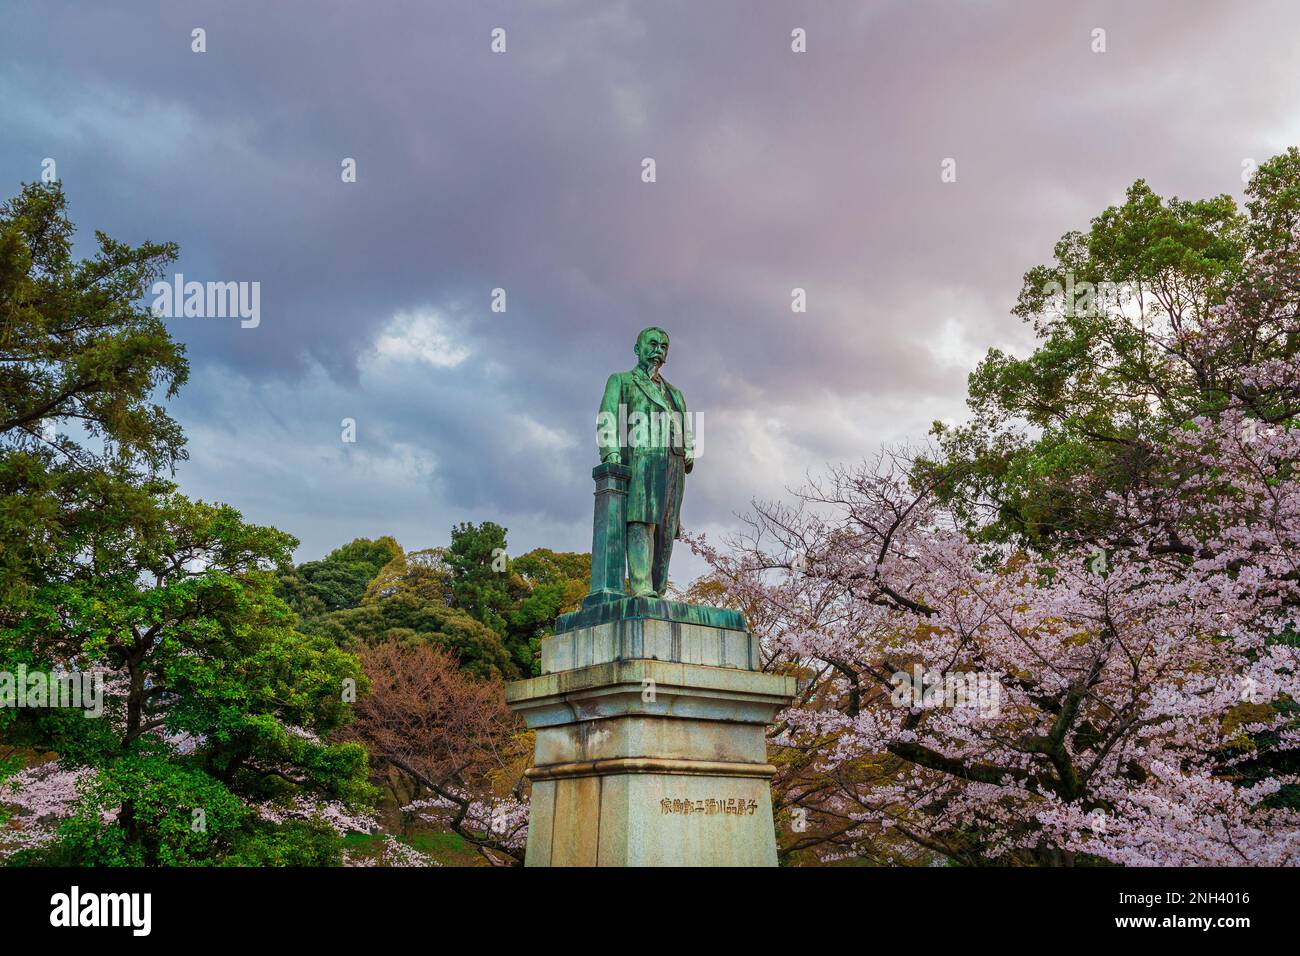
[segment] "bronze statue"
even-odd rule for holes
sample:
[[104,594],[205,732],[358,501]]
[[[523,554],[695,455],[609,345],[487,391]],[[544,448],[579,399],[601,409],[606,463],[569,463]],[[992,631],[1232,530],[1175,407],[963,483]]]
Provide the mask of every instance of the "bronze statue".
[[673,543],[679,532],[680,510],[686,475],[693,470],[694,452],[686,404],[681,392],[659,374],[668,357],[669,336],[662,328],[650,327],[638,334],[634,348],[638,366],[630,371],[612,374],[607,381],[599,412],[597,442],[602,464],[621,464],[630,470],[626,501],[625,526],[626,565],[632,597],[664,597]]

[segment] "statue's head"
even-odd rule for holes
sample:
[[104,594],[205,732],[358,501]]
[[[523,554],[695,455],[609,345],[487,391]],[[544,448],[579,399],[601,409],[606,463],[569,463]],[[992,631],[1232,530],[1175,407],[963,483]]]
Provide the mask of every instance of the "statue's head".
[[640,332],[634,346],[634,352],[638,359],[638,365],[650,374],[654,374],[666,362],[669,345],[669,335],[660,327],[649,327]]

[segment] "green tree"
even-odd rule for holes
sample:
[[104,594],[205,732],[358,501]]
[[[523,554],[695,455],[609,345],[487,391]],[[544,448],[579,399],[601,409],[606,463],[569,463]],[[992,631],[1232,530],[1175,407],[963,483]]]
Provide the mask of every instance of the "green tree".
[[[1056,244],[1054,262],[1028,270],[1014,313],[1031,323],[1041,343],[1029,357],[1017,358],[992,349],[970,378],[971,423],[954,429],[935,424],[942,455],[920,462],[917,480],[935,483],[985,539],[1046,548],[1063,539],[1090,540],[1115,522],[1107,492],[1152,481],[1152,452],[1170,431],[1196,415],[1220,410],[1232,395],[1250,401],[1253,386],[1240,373],[1266,357],[1296,361],[1300,336],[1284,316],[1244,315],[1232,347],[1209,347],[1207,325],[1232,292],[1235,302],[1278,301],[1243,288],[1248,260],[1268,260],[1270,281],[1294,282],[1300,260],[1300,152],[1293,148],[1263,164],[1249,184],[1244,214],[1229,195],[1194,201],[1160,198],[1144,181],[1135,182],[1122,205],[1105,209],[1084,232],[1069,232]],[[1265,422],[1285,421],[1297,408],[1258,408]]]
[[590,555],[539,548],[525,554],[511,562],[511,578],[512,606],[507,616],[506,645],[523,675],[537,675],[541,640],[553,633],[556,616],[577,609],[590,586]]
[[[9,731],[9,739],[57,752],[66,763],[96,767],[103,786],[96,807],[110,794],[122,795],[114,833],[95,836],[96,846],[125,846],[123,861],[165,862],[158,829],[172,821],[141,810],[138,800],[151,800],[147,792],[132,793],[131,782],[166,765],[186,781],[196,774],[253,805],[298,794],[316,794],[355,803],[369,798],[366,754],[360,746],[325,742],[350,714],[349,700],[366,687],[358,660],[327,639],[297,632],[292,611],[275,596],[274,566],[287,561],[295,540],[276,530],[246,524],[232,507],[194,503],[174,493],[133,514],[100,512],[102,522],[84,539],[65,542],[84,556],[77,573],[37,586],[18,621],[0,630],[0,653],[39,669],[100,669],[106,673],[106,720],[86,720],[69,711],[25,710]],[[136,767],[140,768],[114,779],[119,767]]]
[[[251,814],[243,802],[222,784],[198,768],[175,761],[167,755],[134,752],[108,766],[85,789],[75,814],[60,825],[61,844],[57,851],[85,866],[182,866],[206,863],[223,856]],[[121,807],[129,808],[129,818],[121,819]]]
[[451,589],[451,575],[445,564],[445,548],[431,548],[400,554],[387,564],[369,584],[361,604],[372,604],[398,594],[411,594],[426,602],[437,602],[449,607],[454,603],[454,595]]
[[75,526],[85,512],[121,495],[134,496],[156,490],[143,480],[185,458],[183,433],[154,397],[172,397],[189,376],[182,346],[172,340],[161,320],[137,303],[176,255],[174,244],[145,243],[133,248],[96,232],[97,252],[89,259],[75,260],[71,250],[74,228],[66,215],[66,201],[59,184],[31,184],[0,208],[0,584],[0,615],[12,612],[16,598],[48,571],[56,575],[70,557],[60,546],[65,531]]
[[[173,245],[124,246],[99,233],[97,255],[74,262],[63,193],[55,186],[30,186],[0,209],[0,641],[0,669],[100,671],[105,677],[105,717],[94,721],[66,708],[6,711],[0,731],[8,744],[57,751],[62,763],[94,768],[93,782],[53,853],[61,862],[136,863],[212,862],[236,848],[261,853],[276,845],[275,828],[254,818],[259,802],[315,793],[354,802],[370,797],[363,748],[326,741],[351,713],[347,699],[366,688],[358,661],[331,641],[298,632],[292,610],[276,596],[275,568],[287,565],[295,540],[274,529],[250,525],[231,507],[193,502],[178,494],[163,474],[184,456],[184,435],[155,398],[172,396],[187,376],[183,350],[138,302],[175,253]],[[199,802],[207,815],[207,829],[190,830],[179,809]],[[385,561],[363,545],[344,556],[359,563]]]
[[282,575],[280,594],[302,617],[313,617],[319,614],[359,606],[371,581],[393,560],[402,555],[402,549],[390,535],[374,539],[359,538],[333,551],[323,559],[299,565],[294,572]]
[[[311,632],[327,635],[346,647],[372,646],[392,635],[431,644],[455,654],[462,667],[478,675],[525,676],[535,675],[540,640],[552,632],[557,615],[577,608],[589,585],[590,555],[537,549],[507,563],[503,555],[505,530],[488,524],[477,530],[488,530],[474,542],[483,557],[491,557],[486,568],[464,556],[473,551],[463,532],[459,539],[461,570],[458,598],[456,573],[449,562],[450,548],[433,548],[407,553],[400,551],[368,584],[360,607],[317,617],[303,625]],[[488,586],[503,592],[492,596],[491,606],[498,609],[502,630],[497,631],[471,615],[462,600],[471,607]]]
[[377,645],[387,640],[395,640],[414,645],[429,644],[454,655],[463,669],[479,677],[512,678],[519,676],[520,670],[497,633],[461,610],[448,607],[439,600],[426,598],[417,593],[404,592],[357,607],[334,612],[307,625],[313,634],[319,635],[344,648],[353,649]]
[[482,524],[462,523],[452,528],[450,544],[443,559],[451,574],[451,587],[455,605],[502,636],[506,631],[506,619],[511,603],[509,588],[509,562],[507,558],[507,529],[492,522]]

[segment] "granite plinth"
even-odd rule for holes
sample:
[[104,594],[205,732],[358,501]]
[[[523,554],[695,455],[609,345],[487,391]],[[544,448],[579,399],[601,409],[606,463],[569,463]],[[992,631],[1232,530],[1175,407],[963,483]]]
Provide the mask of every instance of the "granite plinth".
[[[649,620],[627,621],[555,635],[543,645],[543,660],[553,668],[541,676],[507,684],[506,700],[536,733],[535,767],[528,772],[532,785],[527,866],[775,866],[776,854],[769,781],[775,771],[766,756],[766,729],[778,710],[792,702],[797,689],[795,678],[761,672],[756,639],[745,631]],[[626,651],[644,653],[647,646],[664,654],[664,659],[619,656]]]

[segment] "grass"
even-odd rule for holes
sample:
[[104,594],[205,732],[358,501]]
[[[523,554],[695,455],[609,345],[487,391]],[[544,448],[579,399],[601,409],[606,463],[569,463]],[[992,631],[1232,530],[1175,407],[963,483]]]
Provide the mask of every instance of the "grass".
[[[473,846],[454,832],[415,832],[405,837],[396,837],[399,841],[417,850],[443,866],[450,867],[483,866],[489,865]],[[344,839],[345,849],[349,856],[378,859],[385,838],[384,834],[350,834]]]

